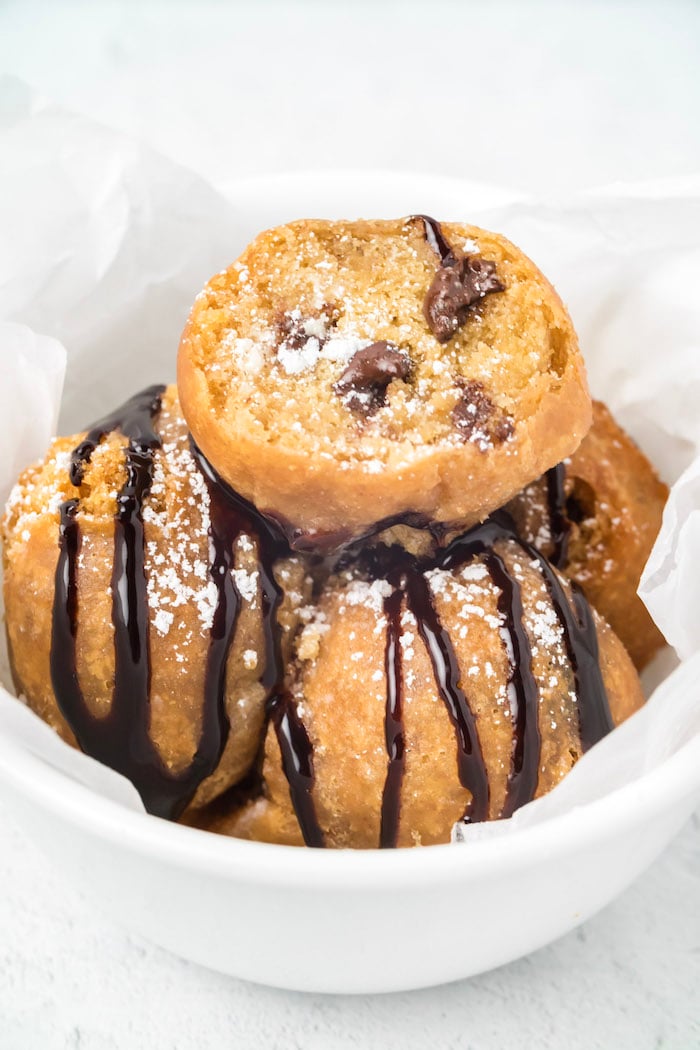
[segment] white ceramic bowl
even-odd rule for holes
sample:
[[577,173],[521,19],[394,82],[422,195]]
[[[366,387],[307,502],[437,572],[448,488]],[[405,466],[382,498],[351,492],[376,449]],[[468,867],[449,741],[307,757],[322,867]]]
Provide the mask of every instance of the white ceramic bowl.
[[[352,852],[305,850],[226,839],[133,812],[92,792],[41,760],[11,737],[0,738],[0,783],[20,823],[78,888],[129,929],[184,957],[229,974],[290,989],[343,993],[382,992],[421,987],[462,978],[513,960],[561,936],[609,902],[655,858],[691,814],[700,796],[700,736],[693,738],[653,771],[590,805],[502,839],[413,850]],[[454,217],[509,201],[509,193],[440,179],[404,176],[350,174],[277,177],[229,186],[246,236],[281,219],[307,214],[398,214],[421,210]],[[231,244],[232,258],[241,245]]]
[[351,993],[396,991],[451,981],[501,965],[560,937],[608,903],[646,868],[682,826],[697,804],[700,785],[700,740],[694,739],[650,775],[586,807],[506,839],[399,851],[333,851],[309,850],[232,840],[131,812],[68,779],[10,741],[0,742],[0,774],[17,818],[74,885],[129,929],[184,957],[223,972],[267,984],[299,990]]

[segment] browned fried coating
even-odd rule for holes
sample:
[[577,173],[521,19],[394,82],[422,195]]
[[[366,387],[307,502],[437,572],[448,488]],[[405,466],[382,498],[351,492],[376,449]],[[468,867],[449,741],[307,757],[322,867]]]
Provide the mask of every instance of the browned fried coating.
[[[593,426],[578,448],[566,462],[565,509],[571,525],[565,574],[579,583],[589,600],[607,621],[625,645],[638,669],[642,669],[665,642],[637,593],[640,577],[660,528],[668,490],[645,455],[616,422],[604,404],[595,401]],[[540,479],[526,487],[507,507],[523,535],[550,557],[553,549],[545,479]]]

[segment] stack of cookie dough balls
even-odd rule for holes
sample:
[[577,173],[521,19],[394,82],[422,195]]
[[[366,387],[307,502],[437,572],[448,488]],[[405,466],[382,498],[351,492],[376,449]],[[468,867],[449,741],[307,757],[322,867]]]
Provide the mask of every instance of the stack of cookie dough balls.
[[575,332],[557,293],[532,263],[504,238],[477,228],[414,216],[394,222],[298,222],[263,233],[198,295],[183,334],[178,357],[178,388],[151,388],[84,433],[55,441],[43,463],[24,472],[10,499],[3,524],[6,618],[16,691],[66,739],[134,780],[148,811],[225,834],[294,846],[373,848],[448,842],[455,822],[503,818],[557,784],[583,752],[643,703],[637,671],[663,642],[635,590],[660,522],[666,491],[648,462],[601,405],[592,406]]

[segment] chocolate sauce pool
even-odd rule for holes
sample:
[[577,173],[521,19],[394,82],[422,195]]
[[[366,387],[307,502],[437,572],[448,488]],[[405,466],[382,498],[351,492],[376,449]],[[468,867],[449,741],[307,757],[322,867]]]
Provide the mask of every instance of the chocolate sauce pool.
[[[189,767],[176,773],[168,769],[150,738],[150,647],[143,511],[152,483],[154,458],[162,443],[155,426],[165,388],[159,385],[142,391],[93,427],[71,455],[70,480],[78,487],[95,448],[111,431],[118,430],[129,440],[124,452],[127,478],[116,498],[112,580],[115,670],[109,713],[98,717],[87,705],[78,680],[76,648],[80,620],[78,566],[81,543],[79,496],[61,504],[50,661],[52,681],[58,705],[82,750],[131,779],[150,813],[175,820],[190,802],[200,783],[216,769],[227,741],[230,728],[225,706],[227,662],[242,603],[232,573],[235,541],[242,532],[256,537],[265,649],[261,680],[267,695],[267,716],[275,731],[292,802],[305,843],[316,848],[326,845],[313,800],[314,772],[312,741],[286,684],[278,611],[283,596],[274,576],[275,561],[290,553],[284,531],[226,485],[192,443],[193,458],[205,481],[210,496],[209,574],[218,595],[208,645],[200,741]],[[572,583],[570,601],[558,577],[544,557],[516,533],[512,520],[502,510],[452,542],[428,563],[418,561],[399,548],[384,548],[376,573],[390,581],[393,592],[385,599],[386,637],[385,643],[387,772],[382,797],[380,847],[393,847],[397,843],[406,752],[403,716],[405,682],[402,663],[401,616],[405,605],[412,613],[431,662],[437,689],[455,730],[458,779],[472,797],[463,819],[474,822],[489,818],[489,780],[479,740],[477,719],[462,684],[459,664],[450,636],[441,623],[425,574],[426,568],[456,569],[480,556],[499,594],[498,605],[506,633],[509,670],[508,689],[513,722],[512,760],[502,818],[535,797],[542,748],[538,724],[539,692],[532,670],[532,653],[524,623],[520,587],[495,544],[515,542],[540,569],[560,625],[575,681],[581,741],[584,751],[612,729],[612,722],[600,669],[594,617],[581,591]],[[552,531],[559,557],[565,557],[568,523],[564,513],[563,468],[555,468],[547,477]],[[440,251],[439,232],[430,230]]]

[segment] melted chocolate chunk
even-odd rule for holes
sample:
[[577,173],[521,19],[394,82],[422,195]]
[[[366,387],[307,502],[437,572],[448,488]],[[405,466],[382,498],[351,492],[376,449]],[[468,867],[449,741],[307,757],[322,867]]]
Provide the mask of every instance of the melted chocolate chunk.
[[423,225],[424,236],[428,244],[438,257],[443,265],[447,265],[455,262],[455,255],[451,247],[444,236],[441,225],[438,221],[429,216],[422,214],[417,214],[409,217],[409,221],[421,221]]
[[411,373],[411,361],[408,355],[392,343],[383,340],[374,343],[356,352],[334,387],[335,393],[344,398],[351,409],[368,415],[385,403],[386,390],[390,382],[395,378],[404,379]]
[[462,391],[462,395],[452,411],[453,422],[463,440],[473,442],[484,450],[508,439],[513,433],[513,419],[495,405],[486,393],[482,383],[475,380],[459,380],[458,384]]
[[505,287],[496,274],[495,264],[476,255],[464,255],[452,248],[445,237],[440,223],[426,215],[418,214],[410,217],[409,221],[421,220],[426,241],[440,261],[440,266],[426,295],[424,302],[424,315],[430,329],[440,343],[446,343],[466,321],[469,309],[488,294],[504,291]]
[[476,432],[486,432],[491,424],[494,413],[494,404],[485,392],[483,384],[477,381],[470,380],[459,384],[463,392],[461,398],[454,407],[452,413],[453,422],[465,440],[470,440]]
[[504,291],[505,287],[496,275],[494,263],[473,255],[453,257],[454,261],[443,262],[435,275],[424,301],[424,315],[430,329],[440,343],[446,343],[466,321],[469,309],[489,294]]

